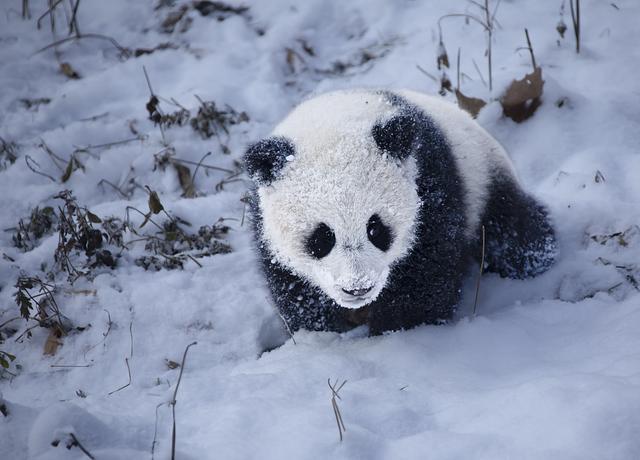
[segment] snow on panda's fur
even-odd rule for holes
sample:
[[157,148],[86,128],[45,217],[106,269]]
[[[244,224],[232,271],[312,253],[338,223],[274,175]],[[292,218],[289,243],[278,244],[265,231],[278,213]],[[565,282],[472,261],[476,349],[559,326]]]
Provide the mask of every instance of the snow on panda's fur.
[[332,92],[307,100],[294,109],[275,129],[271,136],[249,147],[244,162],[255,184],[251,205],[257,241],[267,281],[278,310],[290,329],[345,331],[359,324],[368,324],[372,334],[450,320],[460,297],[461,284],[471,257],[480,258],[481,225],[486,229],[485,269],[510,278],[526,278],[543,272],[555,261],[556,241],[545,209],[521,189],[511,163],[502,146],[464,112],[443,100],[411,91],[352,90]]

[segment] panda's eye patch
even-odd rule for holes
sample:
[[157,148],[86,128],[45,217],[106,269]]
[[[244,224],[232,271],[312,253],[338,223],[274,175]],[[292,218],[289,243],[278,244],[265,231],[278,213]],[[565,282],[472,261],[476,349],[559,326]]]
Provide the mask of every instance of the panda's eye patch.
[[370,218],[367,224],[367,234],[368,238],[373,245],[382,251],[387,251],[390,247],[393,239],[391,229],[383,223],[380,217],[376,214],[373,214]]
[[320,259],[326,256],[330,253],[336,242],[335,234],[334,233],[329,226],[324,223],[320,223],[308,238],[305,245],[307,252],[315,258]]

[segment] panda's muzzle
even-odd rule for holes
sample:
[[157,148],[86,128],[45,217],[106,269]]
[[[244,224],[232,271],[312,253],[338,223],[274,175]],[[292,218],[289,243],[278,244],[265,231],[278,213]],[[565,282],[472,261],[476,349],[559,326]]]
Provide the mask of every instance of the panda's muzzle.
[[350,290],[342,288],[342,291],[345,293],[355,297],[361,297],[368,293],[373,287],[374,286],[369,286],[371,287],[356,289]]

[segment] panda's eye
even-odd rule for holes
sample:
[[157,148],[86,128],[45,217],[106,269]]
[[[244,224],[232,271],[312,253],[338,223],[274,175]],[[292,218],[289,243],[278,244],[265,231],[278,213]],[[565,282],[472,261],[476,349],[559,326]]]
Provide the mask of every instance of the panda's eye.
[[306,249],[309,254],[315,258],[320,259],[326,256],[330,253],[336,242],[335,235],[331,228],[324,223],[320,223],[315,229],[313,233],[309,236],[306,242]]
[[391,229],[383,223],[380,217],[376,214],[373,214],[370,218],[367,224],[367,234],[368,238],[373,245],[382,251],[386,251],[390,248],[392,241],[392,236]]

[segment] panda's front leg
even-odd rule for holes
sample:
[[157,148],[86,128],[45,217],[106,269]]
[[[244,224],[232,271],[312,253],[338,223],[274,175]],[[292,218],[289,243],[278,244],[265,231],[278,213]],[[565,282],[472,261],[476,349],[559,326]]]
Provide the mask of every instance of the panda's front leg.
[[263,259],[269,287],[276,307],[287,329],[292,332],[302,329],[313,331],[325,331],[344,332],[355,326],[345,313],[346,309],[340,307],[331,299],[319,289],[276,262],[272,262],[270,256]]
[[369,326],[371,335],[378,335],[388,331],[408,329],[424,324],[440,324],[451,320],[461,296],[462,281],[465,273],[465,266],[464,259],[458,250],[446,257],[440,258],[436,261],[430,258],[420,254],[392,273],[388,287],[383,290],[380,296],[369,308]]

